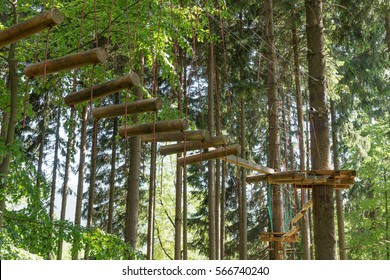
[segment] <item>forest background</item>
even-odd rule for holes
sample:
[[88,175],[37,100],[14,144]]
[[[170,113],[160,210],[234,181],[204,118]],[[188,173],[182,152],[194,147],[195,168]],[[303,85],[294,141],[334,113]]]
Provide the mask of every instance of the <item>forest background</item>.
[[[269,186],[263,183],[245,184],[245,177],[249,173],[223,161],[187,166],[185,189],[177,183],[182,180],[176,167],[176,155],[162,156],[156,151],[162,144],[141,143],[140,138],[122,139],[117,132],[119,125],[182,118],[190,120],[190,129],[207,129],[216,135],[227,134],[230,142],[242,144],[241,156],[265,166],[270,166],[268,94],[270,86],[275,86],[278,102],[280,170],[292,170],[311,165],[310,133],[309,74],[305,6],[314,1],[194,1],[120,0],[20,1],[0,0],[0,29],[5,29],[51,8],[57,7],[66,17],[61,25],[0,49],[0,142],[1,204],[0,259],[89,259],[180,259],[261,259],[268,258],[268,243],[259,241],[260,232],[272,229]],[[358,176],[349,190],[339,192],[345,226],[345,244],[338,254],[341,259],[390,259],[389,200],[390,142],[390,3],[382,0],[363,1],[334,0],[323,2],[322,11],[325,41],[326,73],[331,119],[333,162],[338,168],[356,170]],[[106,63],[30,80],[23,75],[25,65],[97,47],[104,47],[109,55]],[[64,97],[72,92],[125,75],[132,71],[139,73],[142,89],[131,89],[102,99],[72,107],[65,105]],[[141,96],[145,98],[159,97],[163,104],[161,112],[93,121],[91,108],[135,100]],[[288,230],[290,218],[301,208],[301,193],[288,186],[283,191],[284,228]],[[304,245],[301,239],[297,244],[287,244],[286,259],[304,259]],[[132,172],[138,173],[137,189],[131,189]],[[216,194],[210,206],[210,177]],[[299,106],[303,115],[303,130],[299,129]],[[135,208],[135,220],[128,220],[131,207]],[[210,212],[215,213],[213,231],[210,225]],[[67,203],[67,199],[78,196],[77,204]],[[308,255],[313,255],[313,245],[310,241]],[[268,29],[271,17],[273,26],[271,34]],[[74,208],[74,218],[69,215],[70,207]],[[313,218],[309,212],[309,225]],[[271,73],[275,81],[270,83]]]

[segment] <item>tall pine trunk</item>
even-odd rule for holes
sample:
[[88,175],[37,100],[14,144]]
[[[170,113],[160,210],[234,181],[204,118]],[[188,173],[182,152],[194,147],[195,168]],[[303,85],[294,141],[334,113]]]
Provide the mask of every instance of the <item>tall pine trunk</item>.
[[[216,260],[216,236],[215,223],[216,219],[215,214],[215,203],[216,199],[215,186],[215,162],[211,160],[208,163],[208,214],[209,222],[208,220],[209,246],[209,260]],[[214,45],[212,42],[209,42],[209,49],[208,54],[209,58],[208,63],[208,122],[208,129],[210,133],[210,137],[214,135],[214,101],[215,79],[215,68]]]
[[[341,190],[336,190],[336,206],[337,216],[338,234],[338,238],[339,256],[340,260],[347,260],[346,251],[345,231],[344,228],[344,217],[342,195]],[[336,119],[336,112],[335,103],[332,99],[330,102],[331,106],[331,111],[332,133],[332,143],[334,170],[340,170],[339,161],[339,155],[338,151],[339,147],[337,134],[338,126]]]
[[[79,161],[78,176],[77,195],[76,199],[75,218],[75,225],[80,227],[81,223],[82,202],[83,198],[84,180],[85,168],[86,146],[86,138],[87,116],[87,107],[83,105],[81,115],[81,124],[80,147],[80,152]],[[80,241],[76,237],[73,244],[72,253],[72,259],[76,261],[79,257],[79,251]]]
[[[247,210],[246,187],[246,169],[241,167],[241,176],[240,197],[241,201],[240,202],[240,218],[239,222],[240,226],[240,260],[247,260]],[[245,99],[241,96],[240,107],[240,124],[241,132],[240,130],[241,146],[241,156],[244,160],[246,158],[245,153]]]
[[[111,140],[111,160],[110,165],[111,165],[109,185],[109,198],[108,213],[107,228],[107,232],[111,234],[113,233],[113,222],[114,210],[115,188],[116,167],[117,149],[117,143],[116,139],[118,132],[118,119],[116,116],[113,120],[113,128]],[[114,94],[115,104],[119,104],[119,93]]]
[[[9,171],[9,166],[12,154],[11,146],[13,145],[14,141],[15,133],[15,129],[17,118],[18,107],[17,103],[18,99],[18,82],[17,65],[17,61],[15,57],[16,47],[16,42],[10,45],[8,58],[7,59],[9,72],[8,81],[8,86],[10,94],[10,112],[4,119],[8,121],[3,123],[4,127],[8,126],[7,127],[7,132],[3,134],[6,135],[5,139],[1,139],[5,142],[5,147],[7,147],[8,151],[5,156],[1,158],[0,169],[0,230],[3,226],[3,214],[5,210],[6,192],[6,184],[5,180]],[[16,8],[16,4],[12,4],[13,23],[16,24],[18,23],[18,17]]]
[[[298,38],[295,20],[296,20],[296,13],[297,12],[293,11],[292,30],[292,39],[294,59],[294,76],[295,82],[296,102],[297,106],[298,126],[299,157],[300,167],[301,172],[306,170],[305,161],[305,151],[304,128],[304,120],[303,107],[301,87],[300,66],[299,49],[299,40]],[[310,233],[309,218],[308,211],[306,211],[301,221],[302,247],[303,245],[303,259],[307,260],[311,260],[310,237]],[[301,189],[301,200],[303,206],[308,200],[308,195],[307,190]]]
[[[328,97],[326,83],[326,64],[324,44],[324,34],[322,4],[322,0],[305,0],[306,19],[307,27],[306,32],[307,38],[309,81],[310,102],[311,112],[310,116],[311,152],[311,161],[313,170],[326,170],[330,169],[330,151],[328,105]],[[334,211],[334,192],[331,186],[313,186],[313,192],[314,237],[315,253],[316,259],[336,259],[336,245],[335,234]]]
[[[141,147],[141,136],[130,137],[130,152],[129,171],[127,183],[126,215],[125,224],[125,242],[129,243],[133,250],[136,250],[137,240],[138,219],[139,205],[139,197],[140,175]],[[143,85],[144,69],[144,56],[140,54],[140,71],[139,71],[141,86]],[[142,96],[142,92],[140,88],[136,88],[136,95],[138,100],[141,100]],[[136,123],[138,122],[138,118],[137,114],[133,114],[133,122]]]
[[[280,105],[277,90],[277,80],[276,53],[274,43],[273,5],[273,0],[268,0],[264,2],[264,7],[266,23],[265,31],[267,44],[266,51],[266,55],[268,62],[267,89],[268,103],[269,142],[269,166],[275,170],[280,170],[281,161],[280,156],[279,109]],[[283,222],[282,199],[282,190],[280,185],[272,185],[272,204],[273,230],[275,232],[284,232]],[[283,242],[274,242],[274,250],[270,252],[270,258],[273,259],[281,260],[285,258],[285,250]]]
[[[74,121],[76,109],[72,107],[70,114],[70,125],[68,129],[68,138],[66,151],[65,168],[64,180],[62,190],[62,195],[61,210],[60,219],[61,223],[65,222],[66,211],[67,203],[68,191],[69,185],[68,187],[70,172],[70,168],[72,151],[73,147],[74,129],[75,121]],[[58,242],[58,246],[57,259],[62,260],[64,231],[64,226],[65,225],[61,224],[59,230]]]

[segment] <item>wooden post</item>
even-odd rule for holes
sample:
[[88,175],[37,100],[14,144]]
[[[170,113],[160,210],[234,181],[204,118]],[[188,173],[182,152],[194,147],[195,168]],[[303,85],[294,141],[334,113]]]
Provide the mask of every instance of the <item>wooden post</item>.
[[192,164],[197,163],[202,161],[206,161],[214,159],[226,157],[226,156],[234,154],[239,154],[240,152],[241,146],[238,144],[233,144],[235,145],[230,145],[225,147],[210,151],[202,154],[198,154],[185,157],[182,157],[177,160],[177,164],[181,166],[185,164],[184,163],[188,164]]
[[178,131],[184,130],[188,128],[188,121],[185,119],[181,119],[177,120],[171,120],[137,125],[123,126],[119,127],[118,131],[120,136],[123,137],[127,136],[127,137],[139,135],[150,134],[164,132]]
[[[92,99],[100,98],[119,91],[130,88],[134,87],[138,87],[140,84],[140,79],[138,75],[134,72],[127,75],[123,76],[118,79],[106,82],[101,84],[95,85],[92,87],[93,93]],[[84,102],[91,100],[91,88],[87,88],[80,91],[75,92],[68,95],[64,98],[65,103],[69,106],[78,104]]]
[[210,140],[204,142],[198,141],[194,141],[164,146],[159,149],[160,154],[163,155],[167,155],[180,153],[184,153],[184,149],[186,151],[190,151],[212,147],[225,146],[228,144],[228,140],[227,136],[221,135],[223,136],[217,136],[210,138]]
[[46,67],[46,74],[50,74],[71,69],[78,68],[83,66],[96,64],[105,62],[107,58],[107,54],[103,48],[96,48],[88,51],[72,54],[58,58],[47,60],[47,61],[29,65],[25,68],[24,73],[28,78],[32,79],[36,77],[44,75],[45,69]]
[[187,131],[171,133],[156,133],[155,137],[152,136],[154,135],[143,135],[142,138],[142,142],[150,142],[154,141],[161,142],[173,142],[184,141],[184,137],[186,141],[206,141],[210,139],[210,135],[208,131],[206,130],[196,130],[194,131]]
[[60,10],[56,9],[52,9],[52,10],[34,17],[30,19],[15,25],[7,29],[0,31],[0,48],[39,32],[45,29],[63,23],[64,17]]
[[147,99],[128,103],[124,104],[118,104],[102,107],[92,108],[92,115],[94,119],[110,118],[119,116],[123,116],[126,114],[142,113],[145,112],[157,111],[162,108],[162,101],[157,98]]

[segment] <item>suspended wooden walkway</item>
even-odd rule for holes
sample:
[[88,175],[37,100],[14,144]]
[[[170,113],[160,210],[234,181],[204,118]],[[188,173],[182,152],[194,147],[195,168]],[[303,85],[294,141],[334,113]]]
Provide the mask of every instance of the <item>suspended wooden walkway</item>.
[[329,186],[335,189],[346,189],[350,187],[353,183],[356,175],[356,171],[352,170],[309,170],[307,171],[293,171],[277,172],[269,174],[264,174],[252,176],[247,176],[247,182],[252,183],[264,181],[270,184],[290,184],[294,187],[299,188],[305,188],[310,189],[314,186]]

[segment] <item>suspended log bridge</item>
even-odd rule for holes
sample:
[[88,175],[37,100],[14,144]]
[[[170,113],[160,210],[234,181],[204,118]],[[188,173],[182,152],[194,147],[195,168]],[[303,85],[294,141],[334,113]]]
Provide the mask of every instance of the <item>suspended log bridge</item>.
[[356,171],[352,170],[309,170],[307,171],[292,171],[278,172],[270,174],[266,174],[251,176],[247,176],[247,182],[250,183],[265,181],[271,184],[290,184],[297,188],[306,188],[310,189],[314,186],[330,186],[336,189],[345,189],[350,187],[354,183],[354,179],[356,175]]
[[235,164],[239,166],[247,169],[252,170],[263,173],[267,174],[271,174],[274,173],[274,170],[268,167],[262,166],[256,163],[244,159],[237,156],[229,156],[221,159],[224,160],[230,163]]
[[46,70],[46,74],[51,74],[66,70],[73,69],[88,65],[92,65],[105,62],[107,58],[107,52],[102,48],[98,48],[90,50],[61,57],[30,65],[25,68],[24,73],[27,77],[31,79],[44,75]]
[[147,134],[151,134],[153,139],[153,133],[167,132],[174,131],[180,131],[184,130],[188,128],[188,121],[185,119],[180,119],[178,120],[172,120],[162,121],[151,123],[136,125],[122,126],[118,128],[118,132],[121,137],[127,137]]
[[292,219],[292,223],[297,223],[304,215],[307,210],[311,207],[312,207],[313,203],[312,199],[311,201],[310,199],[302,208]]
[[190,151],[208,148],[213,147],[226,146],[228,143],[228,137],[224,135],[220,136],[216,136],[211,138],[207,141],[201,142],[203,141],[194,141],[188,142],[169,145],[164,146],[160,147],[159,151],[161,155],[167,155],[180,153],[184,153],[184,151]]
[[84,89],[67,95],[64,99],[65,103],[69,106],[76,105],[83,102],[89,101],[91,98],[91,90],[92,92],[92,99],[102,98],[102,97],[127,89],[140,86],[140,81],[139,76],[135,73],[131,73],[121,77],[115,80],[110,81],[100,84],[92,86],[92,90],[91,88]]
[[191,164],[198,163],[202,161],[206,161],[225,157],[229,155],[238,154],[240,153],[241,146],[238,144],[234,144],[228,146],[210,151],[205,153],[199,154],[183,157],[177,159],[177,163],[179,166],[183,166],[185,162],[185,164]]
[[60,10],[57,9],[53,9],[49,11],[22,22],[4,30],[0,31],[0,48],[15,42],[32,35],[50,27],[61,24],[64,20],[64,17]]
[[192,131],[186,131],[170,133],[156,133],[154,137],[152,136],[154,135],[143,135],[141,139],[142,142],[154,142],[152,141],[161,142],[170,142],[191,141],[207,141],[210,139],[210,135],[209,131],[205,130],[196,130]]
[[128,103],[122,104],[117,104],[108,106],[93,108],[92,111],[92,115],[94,119],[110,118],[120,116],[124,116],[127,114],[131,114],[148,112],[157,111],[162,108],[162,101],[157,98],[152,99],[147,99]]

